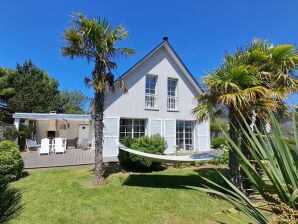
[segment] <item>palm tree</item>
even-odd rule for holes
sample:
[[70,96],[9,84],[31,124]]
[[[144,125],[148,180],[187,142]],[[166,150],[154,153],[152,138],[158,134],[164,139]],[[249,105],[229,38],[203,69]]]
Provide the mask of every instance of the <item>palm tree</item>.
[[[193,109],[193,113],[196,114],[199,121],[203,121],[209,117],[214,118],[221,113],[223,108],[227,108],[230,125],[229,133],[232,139],[240,145],[241,134],[237,130],[241,129],[237,125],[242,119],[242,114],[249,123],[254,116],[256,119],[256,125],[258,125],[263,121],[269,121],[269,116],[268,112],[272,111],[280,115],[284,115],[287,111],[287,106],[284,100],[291,92],[297,92],[298,82],[294,75],[294,71],[298,68],[298,55],[296,49],[293,45],[280,45],[274,46],[266,41],[255,40],[252,44],[247,45],[244,49],[238,49],[233,55],[227,54],[224,62],[218,69],[204,77],[204,82],[207,88],[205,93],[197,97],[197,106]],[[234,183],[240,190],[244,191],[242,173],[238,162],[233,152],[229,152],[229,166],[232,179]],[[248,158],[251,154],[246,150],[244,145],[240,146]]]
[[[117,46],[119,42],[127,37],[128,33],[122,25],[115,28],[105,19],[99,18],[88,19],[87,17],[79,13],[73,16],[73,26],[68,28],[64,33],[63,37],[67,44],[62,49],[62,55],[72,59],[76,57],[81,58],[86,58],[88,62],[94,64],[94,69],[90,75],[84,79],[87,86],[93,87],[95,93],[94,102],[94,110],[93,114],[95,135],[95,169],[96,183],[101,184],[105,183],[102,166],[103,160],[102,152],[103,142],[103,118],[105,94],[106,91],[114,91],[114,76],[112,71],[117,68],[115,61],[120,56],[128,56],[134,54],[134,50],[127,48],[121,48]],[[126,90],[124,82],[121,79],[118,83],[118,87]]]

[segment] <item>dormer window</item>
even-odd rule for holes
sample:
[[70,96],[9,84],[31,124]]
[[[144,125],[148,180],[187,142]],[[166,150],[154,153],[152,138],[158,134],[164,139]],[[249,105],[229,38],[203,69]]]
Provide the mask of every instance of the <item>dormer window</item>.
[[178,80],[176,79],[168,78],[168,82],[167,105],[167,109],[170,110],[174,110],[174,111],[178,110],[178,99],[177,86]]
[[147,75],[146,78],[145,95],[145,108],[150,109],[157,109],[157,91],[156,87],[157,81],[157,76],[151,75]]

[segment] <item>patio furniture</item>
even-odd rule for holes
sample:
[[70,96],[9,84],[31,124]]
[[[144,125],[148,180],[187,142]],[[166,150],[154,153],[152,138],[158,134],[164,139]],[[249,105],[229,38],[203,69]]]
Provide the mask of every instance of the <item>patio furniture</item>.
[[67,140],[66,138],[55,138],[55,151],[54,149],[55,154],[59,153],[63,153],[64,154],[66,150]]
[[38,150],[39,146],[40,148],[40,144],[38,145],[36,141],[37,140],[31,139],[27,139],[25,140],[26,144],[26,149],[29,153],[30,150],[34,150],[34,151]]
[[78,148],[78,137],[77,137],[73,139],[67,139],[67,149],[69,147]]
[[51,146],[50,143],[50,139],[46,138],[45,138],[41,140],[41,147],[39,148],[39,152],[40,156],[41,154],[45,154],[49,155]]
[[83,138],[81,143],[79,144],[78,148],[85,150],[89,147],[88,139],[87,138]]

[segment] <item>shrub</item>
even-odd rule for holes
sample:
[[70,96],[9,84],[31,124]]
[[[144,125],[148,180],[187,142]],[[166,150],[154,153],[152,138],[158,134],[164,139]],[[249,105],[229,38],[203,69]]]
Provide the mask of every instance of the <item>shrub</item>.
[[225,145],[223,151],[222,155],[215,161],[219,164],[223,164],[225,165],[229,164],[229,148],[226,146]]
[[22,150],[25,148],[26,142],[25,140],[27,139],[31,139],[34,132],[34,127],[32,123],[28,123],[30,124],[28,126],[24,124],[21,123],[19,127],[19,131],[18,136],[19,134],[18,143],[19,145]]
[[20,190],[12,187],[3,179],[0,179],[0,223],[2,224],[6,224],[10,223],[11,220],[18,216],[23,208],[23,206],[21,203],[21,199],[22,195]]
[[18,136],[18,132],[16,128],[14,127],[16,126],[7,126],[4,128],[3,135],[4,139],[7,140],[14,141]]
[[21,157],[18,145],[13,142],[6,140],[1,142],[0,143],[0,177],[7,181],[11,181],[20,178],[24,167],[24,165],[22,157]]
[[225,145],[226,140],[225,139],[224,137],[216,137],[218,138],[214,138],[212,141],[212,143],[211,143],[214,148],[217,148],[223,145]]
[[[154,154],[163,154],[167,146],[166,141],[159,135],[155,135],[153,136],[143,136],[139,138],[137,138],[125,137],[123,140],[123,144],[129,148],[130,148],[144,152]],[[148,159],[128,153],[124,151],[120,150],[119,153],[118,158],[122,167],[130,169],[137,170],[145,171],[152,170],[156,168],[160,167],[161,163],[158,162],[154,162]]]

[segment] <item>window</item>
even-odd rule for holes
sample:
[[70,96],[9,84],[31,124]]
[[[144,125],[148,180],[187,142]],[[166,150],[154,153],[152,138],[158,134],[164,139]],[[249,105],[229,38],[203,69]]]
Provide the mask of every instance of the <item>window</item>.
[[157,77],[152,75],[147,75],[149,76],[146,76],[145,96],[145,106],[146,108],[150,108],[157,109],[157,100],[156,87]]
[[178,110],[178,105],[177,88],[177,79],[173,79],[169,78],[168,81],[168,85],[167,102],[167,108],[170,110]]
[[120,139],[122,139],[126,136],[130,136],[133,138],[137,138],[142,136],[145,135],[146,129],[146,120],[144,119],[120,119]]
[[176,144],[178,147],[178,149],[187,150],[192,150],[193,148],[193,122],[191,121],[182,121],[177,120],[176,123]]

